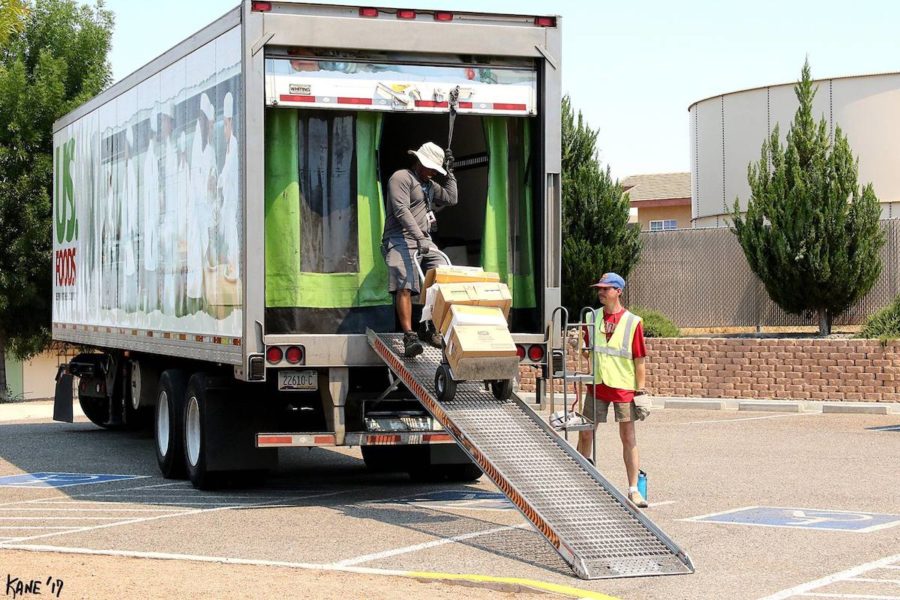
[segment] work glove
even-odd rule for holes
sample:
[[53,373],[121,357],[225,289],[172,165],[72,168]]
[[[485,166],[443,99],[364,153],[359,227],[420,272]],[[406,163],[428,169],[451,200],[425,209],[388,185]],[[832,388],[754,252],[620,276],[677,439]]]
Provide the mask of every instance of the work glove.
[[650,408],[652,405],[652,395],[646,390],[640,390],[635,392],[634,401],[636,411],[639,420],[644,420],[650,413]]
[[427,255],[431,250],[436,249],[436,247],[432,240],[428,238],[423,238],[418,240],[418,252],[420,256]]
[[452,173],[455,160],[452,150],[448,147],[445,151],[445,158],[444,167],[447,172]]

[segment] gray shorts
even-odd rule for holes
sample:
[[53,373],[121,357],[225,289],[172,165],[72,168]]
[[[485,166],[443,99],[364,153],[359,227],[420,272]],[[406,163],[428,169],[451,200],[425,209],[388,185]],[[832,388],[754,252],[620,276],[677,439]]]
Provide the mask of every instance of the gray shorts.
[[[637,411],[634,402],[607,402],[600,400],[594,400],[592,394],[588,393],[584,398],[582,410],[583,415],[595,423],[603,423],[607,422],[607,417],[610,405],[613,406],[616,422],[625,422],[642,420]],[[594,409],[596,403],[596,416]]]
[[[399,290],[408,289],[414,295],[419,294],[421,285],[418,271],[413,264],[413,255],[417,248],[416,242],[411,242],[401,238],[390,238],[382,242],[381,251],[388,269],[388,291],[393,294]],[[446,264],[442,257],[434,253],[421,257],[421,264],[424,273],[437,266]]]

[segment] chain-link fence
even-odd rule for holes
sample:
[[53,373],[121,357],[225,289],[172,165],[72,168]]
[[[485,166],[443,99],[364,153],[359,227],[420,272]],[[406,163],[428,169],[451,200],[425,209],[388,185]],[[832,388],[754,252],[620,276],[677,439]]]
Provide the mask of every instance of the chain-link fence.
[[[736,236],[728,228],[680,230],[667,232],[642,233],[643,249],[640,262],[630,274],[624,297],[625,304],[660,311],[683,328],[818,326],[817,315],[789,315],[770,300],[763,285],[749,267]],[[883,263],[882,274],[870,292],[832,322],[836,325],[857,325],[863,323],[867,317],[891,302],[900,292],[900,220],[881,221],[887,240],[881,254]]]

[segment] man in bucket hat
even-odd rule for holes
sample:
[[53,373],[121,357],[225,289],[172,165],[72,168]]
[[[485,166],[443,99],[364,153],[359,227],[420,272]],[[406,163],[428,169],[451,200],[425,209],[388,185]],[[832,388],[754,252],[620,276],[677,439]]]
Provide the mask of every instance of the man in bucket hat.
[[[426,142],[417,150],[407,151],[417,159],[411,168],[398,170],[389,179],[387,194],[387,212],[382,241],[382,253],[388,268],[389,290],[395,299],[395,307],[400,325],[404,334],[404,349],[406,357],[412,357],[421,353],[423,348],[418,336],[412,329],[412,297],[420,292],[420,283],[417,271],[412,262],[414,253],[418,252],[424,271],[444,262],[430,250],[437,249],[431,237],[436,221],[434,213],[442,207],[457,205],[457,183],[452,170],[453,157],[449,150],[445,153],[440,147],[431,142]],[[443,176],[443,186],[432,179],[437,173]],[[440,341],[428,339],[433,344]]]
[[[596,424],[606,422],[609,408],[613,407],[623,449],[623,457],[629,484],[628,499],[639,508],[648,507],[647,503],[637,488],[640,465],[634,423],[645,418],[647,413],[643,400],[647,400],[645,359],[646,353],[641,318],[626,310],[619,301],[626,282],[619,274],[609,272],[604,274],[592,287],[596,288],[603,311],[594,311],[593,327],[587,327],[586,353],[590,351],[594,385],[588,385],[583,407],[583,414]],[[595,431],[579,431],[578,451],[589,459]],[[635,402],[636,396],[639,400],[640,407]]]

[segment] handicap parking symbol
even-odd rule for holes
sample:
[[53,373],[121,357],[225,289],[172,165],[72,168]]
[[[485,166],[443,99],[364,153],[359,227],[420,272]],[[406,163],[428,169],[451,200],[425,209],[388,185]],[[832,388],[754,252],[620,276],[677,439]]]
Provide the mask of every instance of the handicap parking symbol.
[[58,488],[82,485],[87,485],[142,478],[147,476],[133,475],[95,474],[50,472],[37,472],[33,473],[8,476],[0,476],[0,487],[33,488]]
[[825,530],[836,531],[866,533],[900,525],[900,515],[849,511],[775,507],[746,507],[725,512],[684,519],[687,521],[758,526]]

